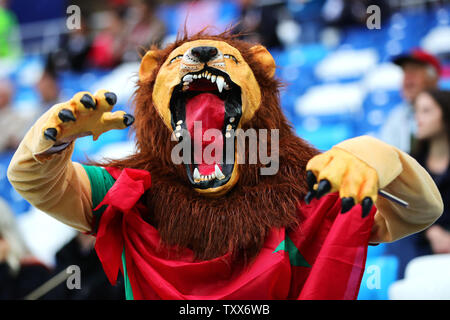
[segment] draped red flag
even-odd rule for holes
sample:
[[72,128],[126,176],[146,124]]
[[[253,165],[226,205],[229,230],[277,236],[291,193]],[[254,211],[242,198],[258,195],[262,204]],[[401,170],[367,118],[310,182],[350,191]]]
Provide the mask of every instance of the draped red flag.
[[124,272],[122,265],[122,255],[124,251],[126,270],[124,276],[130,281],[133,299],[193,299],[197,300],[212,299],[356,299],[364,270],[368,241],[372,227],[375,207],[367,218],[361,218],[361,207],[358,205],[345,214],[340,214],[341,206],[338,194],[334,193],[313,201],[308,205],[302,201],[298,205],[300,224],[297,230],[289,230],[273,228],[270,232],[262,249],[256,258],[246,266],[231,262],[229,254],[206,261],[196,261],[191,250],[180,248],[169,248],[162,246],[158,231],[142,219],[147,209],[139,200],[151,184],[150,173],[139,170],[106,168],[116,181],[99,206],[108,205],[99,223],[97,235],[96,250],[110,282],[114,284],[120,270]]

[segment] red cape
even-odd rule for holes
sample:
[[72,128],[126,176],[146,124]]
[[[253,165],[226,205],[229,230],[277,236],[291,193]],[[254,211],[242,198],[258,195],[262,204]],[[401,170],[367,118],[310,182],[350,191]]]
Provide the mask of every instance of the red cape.
[[364,270],[367,248],[376,208],[365,219],[361,218],[361,208],[359,204],[345,214],[340,214],[341,203],[337,193],[327,195],[318,200],[314,200],[308,205],[302,201],[298,205],[300,224],[297,230],[272,229],[261,251],[252,263],[245,266],[230,263],[230,254],[207,261],[195,261],[192,251],[188,249],[162,248],[158,231],[142,219],[141,212],[146,212],[147,208],[139,201],[144,192],[152,186],[149,172],[143,170],[106,168],[116,181],[99,206],[108,205],[101,219],[97,235],[96,250],[111,283],[115,283],[119,270],[122,270],[122,253],[125,252],[126,272],[130,282],[134,299],[336,299],[356,299]]

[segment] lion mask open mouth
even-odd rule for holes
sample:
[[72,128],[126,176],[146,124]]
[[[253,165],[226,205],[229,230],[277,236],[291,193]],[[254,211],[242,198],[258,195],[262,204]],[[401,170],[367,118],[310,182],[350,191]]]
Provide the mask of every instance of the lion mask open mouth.
[[[241,90],[231,79],[228,74],[213,67],[205,67],[201,70],[184,75],[180,84],[175,87],[170,103],[171,119],[171,124],[177,138],[181,137],[182,130],[188,133],[191,140],[192,158],[190,162],[185,164],[189,180],[194,188],[206,190],[220,187],[228,183],[232,175],[234,166],[234,154],[227,155],[226,141],[234,138],[234,133],[240,121],[242,113]],[[208,139],[202,139],[207,131],[213,129],[220,131],[221,135],[216,135]],[[205,161],[204,155],[206,149],[212,150],[212,161]]]
[[[166,125],[173,133],[176,139],[180,141],[189,137],[191,156],[185,165],[189,182],[196,191],[208,196],[218,196],[226,193],[235,185],[239,178],[239,167],[236,161],[237,153],[234,147],[232,151],[227,146],[229,141],[235,139],[235,131],[252,118],[261,105],[261,93],[259,85],[251,69],[238,50],[226,42],[213,40],[195,40],[184,44],[172,51],[161,67],[156,77],[153,95],[155,107]],[[251,48],[252,54],[267,69],[269,74],[273,77],[275,66],[274,60],[264,47],[258,45]],[[153,51],[148,51],[142,60],[140,72],[141,80],[150,74],[157,64]],[[221,133],[211,136],[207,133],[212,130]],[[206,160],[204,154],[209,154],[214,158]]]

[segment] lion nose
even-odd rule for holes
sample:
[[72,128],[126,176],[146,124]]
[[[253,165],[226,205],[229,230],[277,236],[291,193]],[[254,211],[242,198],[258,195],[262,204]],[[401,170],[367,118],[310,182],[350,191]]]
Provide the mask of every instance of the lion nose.
[[196,47],[191,50],[192,55],[202,62],[206,63],[206,62],[210,61],[213,57],[217,55],[218,51],[217,48],[208,46],[199,46],[201,47]]

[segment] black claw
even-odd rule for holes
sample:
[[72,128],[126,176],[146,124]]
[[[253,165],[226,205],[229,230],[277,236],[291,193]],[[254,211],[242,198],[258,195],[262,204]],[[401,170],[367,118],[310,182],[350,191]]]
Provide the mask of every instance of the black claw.
[[305,197],[304,199],[307,204],[310,204],[311,200],[315,197],[316,192],[314,191],[309,191]]
[[329,181],[325,179],[324,179],[319,182],[319,184],[317,190],[316,198],[319,199],[324,195],[330,191],[331,189],[331,185]]
[[341,207],[342,207],[341,212],[342,214],[348,212],[355,204],[355,202],[353,198],[351,197],[344,197],[346,198],[342,198]]
[[125,114],[124,117],[123,121],[126,126],[128,127],[133,124],[135,120],[134,116],[133,116],[129,114]]
[[308,170],[306,173],[306,178],[308,187],[311,192],[313,190],[313,186],[316,184],[317,180],[314,174],[311,170]]
[[88,109],[95,109],[96,105],[96,103],[94,99],[88,94],[85,94],[80,100],[81,103]]
[[58,114],[58,118],[59,117],[61,121],[66,122],[72,121],[76,121],[76,119],[73,114],[71,110],[66,109],[62,109]]
[[372,208],[373,204],[373,202],[371,198],[369,197],[365,197],[362,202],[362,216],[363,218],[367,216],[370,212]]
[[117,98],[116,94],[115,94],[111,92],[107,92],[106,94],[105,92],[105,97],[107,102],[112,106],[116,104],[117,100]]
[[44,131],[44,137],[47,139],[52,140],[56,142],[57,130],[54,128],[49,128]]

